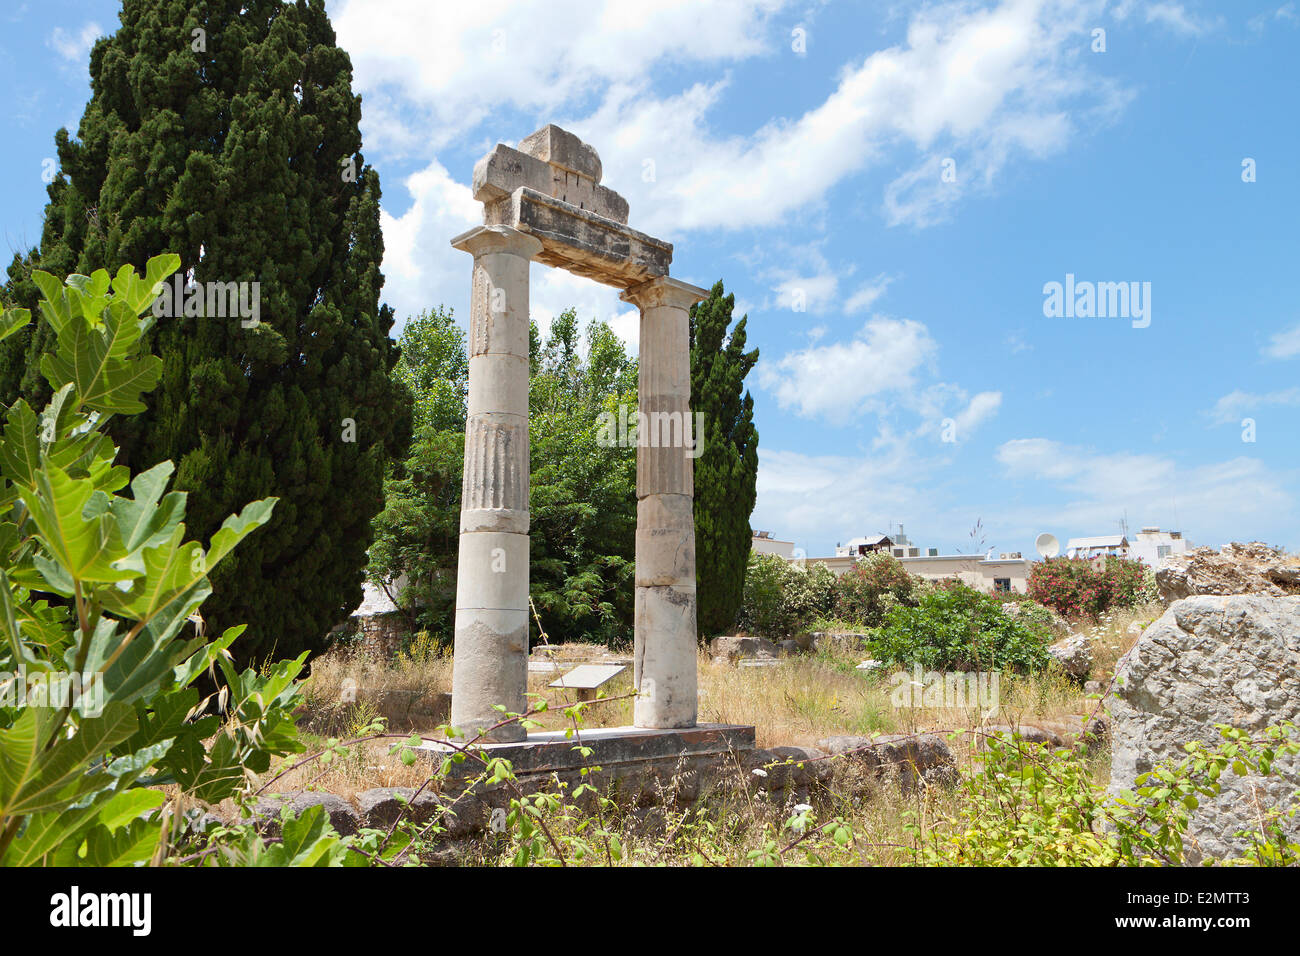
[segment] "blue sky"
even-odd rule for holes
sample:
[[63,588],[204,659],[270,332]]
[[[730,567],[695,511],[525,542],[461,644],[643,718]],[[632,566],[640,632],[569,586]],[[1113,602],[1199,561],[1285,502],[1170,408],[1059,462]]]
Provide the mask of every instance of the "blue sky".
[[[470,262],[447,241],[479,220],[468,186],[473,163],[499,141],[513,144],[548,121],[573,129],[601,153],[605,184],[629,198],[631,225],[675,243],[674,276],[706,287],[721,277],[749,317],[749,335],[763,356],[751,377],[761,438],[758,504],[751,523],[820,556],[845,539],[903,524],[919,545],[974,551],[969,530],[980,520],[986,548],[1029,551],[1041,530],[1066,538],[1156,525],[1183,530],[1197,545],[1255,539],[1300,548],[1300,122],[1300,4],[1294,0],[1147,2],[1140,0],[1019,0],[923,4],[737,0],[715,3],[544,2],[332,0],[327,5],[363,97],[364,152],[384,182],[385,298],[403,316],[443,302],[465,316]],[[94,37],[116,27],[117,2],[8,3],[0,17],[0,79],[4,83],[1,217],[7,256],[38,238],[44,197],[41,172],[60,124],[74,129],[88,94],[87,52]],[[533,316],[544,324],[567,305],[609,321],[635,347],[636,320],[613,290],[537,265],[532,278]],[[1046,317],[1044,285],[1077,282],[1150,284],[1149,325],[1121,317]]]

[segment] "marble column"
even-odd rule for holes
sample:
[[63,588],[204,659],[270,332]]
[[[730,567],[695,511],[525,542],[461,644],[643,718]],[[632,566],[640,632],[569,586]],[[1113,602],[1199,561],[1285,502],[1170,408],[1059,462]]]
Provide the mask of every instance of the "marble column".
[[629,288],[621,297],[640,308],[639,395],[637,469],[638,519],[636,537],[634,682],[638,692],[634,707],[634,725],[645,728],[684,728],[696,726],[698,710],[695,550],[693,507],[693,461],[684,442],[691,434],[688,306],[708,295],[705,290],[662,276]]
[[[504,719],[496,704],[513,713],[524,713],[527,687],[529,562],[529,263],[543,247],[539,240],[513,228],[499,225],[478,227],[452,239],[453,247],[470,253],[474,257],[469,338],[469,382],[457,583],[451,724],[471,737]],[[516,722],[491,733],[493,741],[519,741],[527,734]]]

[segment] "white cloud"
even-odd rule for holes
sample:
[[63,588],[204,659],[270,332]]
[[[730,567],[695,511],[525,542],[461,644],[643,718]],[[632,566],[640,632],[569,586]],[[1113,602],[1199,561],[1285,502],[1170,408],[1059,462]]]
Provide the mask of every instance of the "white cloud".
[[1300,356],[1300,323],[1292,328],[1275,334],[1271,337],[1270,342],[1263,350],[1263,354],[1267,357],[1283,359]]
[[833,553],[829,546],[860,534],[886,530],[890,522],[924,513],[933,522],[936,510],[916,476],[927,472],[927,463],[902,446],[862,455],[810,455],[792,451],[770,449],[759,445],[758,503],[751,522],[755,527],[776,528],[778,537],[789,535],[813,557]]
[[531,272],[530,309],[531,318],[537,323],[544,340],[553,319],[569,307],[575,308],[581,331],[594,319],[604,322],[624,341],[633,357],[638,353],[640,314],[634,306],[619,300],[619,291],[582,277],[575,276],[563,270],[534,264]]
[[1262,12],[1249,20],[1247,25],[1250,30],[1258,34],[1262,34],[1273,20],[1294,27],[1300,24],[1300,12],[1295,1],[1291,0],[1274,10]]
[[[391,148],[406,152],[417,139],[398,132],[388,99],[400,99],[412,110],[426,149],[433,150],[473,129],[495,112],[510,109],[566,125],[600,149],[607,185],[626,194],[639,227],[666,237],[690,229],[774,226],[815,215],[829,188],[883,159],[899,141],[926,154],[917,170],[930,169],[938,156],[960,153],[961,187],[986,183],[1014,153],[1041,156],[1065,146],[1075,126],[1069,111],[1105,112],[1121,106],[1122,97],[1078,53],[1103,0],[1007,0],[985,10],[960,1],[926,7],[911,17],[905,42],[875,52],[842,69],[835,91],[799,117],[774,119],[747,135],[717,135],[707,120],[731,87],[725,72],[669,96],[658,95],[650,85],[655,67],[685,63],[724,71],[729,64],[760,55],[784,55],[788,36],[770,26],[785,0],[736,0],[704,6],[685,2],[636,7],[612,0],[593,10],[578,2],[429,4],[413,0],[350,0],[332,17],[342,43],[352,56],[359,88],[376,105],[374,135]],[[896,178],[887,203],[889,222],[930,222],[936,200],[917,173]]]
[[878,299],[882,297],[893,280],[893,278],[882,273],[858,288],[845,303],[843,308],[846,314],[853,314],[870,309]]
[[1264,394],[1250,393],[1237,390],[1221,397],[1209,413],[1214,424],[1237,424],[1248,413],[1260,408],[1272,406],[1289,407],[1300,406],[1300,386]]
[[1011,481],[1045,482],[1072,496],[1072,500],[1055,500],[1050,506],[1018,508],[1016,517],[1022,524],[1015,532],[1027,535],[1046,528],[1070,529],[1076,534],[1109,532],[1124,513],[1133,517],[1133,524],[1172,523],[1175,515],[1196,542],[1240,540],[1275,534],[1280,517],[1291,512],[1295,504],[1282,479],[1258,460],[1244,456],[1185,468],[1172,458],[1148,454],[1104,453],[1043,438],[1009,440],[998,449],[997,458]]
[[774,393],[781,408],[791,408],[804,417],[822,416],[833,422],[845,423],[862,411],[868,400],[886,393],[904,393],[914,386],[914,373],[935,355],[937,345],[924,325],[915,321],[876,317],[865,324],[853,340],[825,345],[814,345],[788,354],[777,361],[758,365],[759,383]]
[[[1074,104],[1091,115],[1112,112],[1125,100],[1103,79],[1087,71],[1078,43],[1101,6],[1094,2],[1007,0],[988,10],[957,2],[938,5],[917,12],[909,24],[906,43],[878,51],[843,70],[836,90],[823,102],[797,118],[773,120],[749,136],[718,137],[708,132],[707,115],[721,100],[727,81],[698,85],[679,95],[659,100],[636,82],[612,89],[594,115],[573,123],[575,130],[601,149],[610,185],[624,192],[650,229],[736,228],[778,225],[811,215],[833,185],[884,159],[890,146],[903,142],[927,154],[915,171],[896,180],[886,204],[890,222],[928,223],[940,192],[921,187],[923,180],[939,183],[938,158],[961,151],[959,183],[986,184],[1014,152],[1040,156],[1064,147],[1074,127],[1068,111]],[[641,182],[643,160],[654,159],[655,181]]]
[[454,308],[463,325],[468,318],[467,308],[471,275],[471,256],[453,249],[449,243],[453,237],[482,222],[482,206],[473,199],[468,187],[452,179],[445,168],[435,161],[403,182],[415,200],[406,212],[396,217],[381,209],[381,225],[385,243],[383,300],[395,309],[398,327],[410,316],[442,303]]
[[470,130],[496,109],[548,116],[569,104],[597,96],[611,84],[638,82],[658,64],[704,63],[712,66],[761,54],[769,48],[768,21],[788,0],[726,0],[706,5],[684,0],[664,0],[648,6],[619,0],[479,0],[473,3],[429,2],[425,0],[344,0],[330,16],[341,46],[350,52],[358,87],[368,96],[378,88],[404,100],[421,112],[431,148],[437,148]]
[[84,61],[88,55],[96,40],[104,33],[98,22],[89,22],[74,34],[61,27],[56,27],[47,39],[46,44],[65,60],[72,62]]
[[1184,4],[1175,2],[1156,2],[1148,5],[1144,11],[1145,21],[1163,26],[1177,33],[1189,36],[1200,36],[1217,29],[1223,25],[1223,18],[1203,16],[1187,10]]
[[830,272],[816,275],[796,276],[781,281],[772,290],[777,294],[777,307],[798,312],[823,313],[838,304],[838,277]]
[[966,408],[955,416],[954,421],[957,441],[965,440],[974,431],[976,427],[996,414],[1002,402],[1002,393],[995,391],[985,391],[973,396]]

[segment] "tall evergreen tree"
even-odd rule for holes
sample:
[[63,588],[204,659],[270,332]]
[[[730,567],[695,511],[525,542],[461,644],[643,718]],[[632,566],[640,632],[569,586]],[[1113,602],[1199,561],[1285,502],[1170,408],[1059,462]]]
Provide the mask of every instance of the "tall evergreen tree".
[[[244,501],[279,496],[273,519],[213,575],[214,594],[203,610],[210,627],[245,622],[250,626],[233,650],[244,661],[320,647],[327,632],[359,603],[372,517],[381,509],[385,458],[410,436],[407,391],[389,375],[397,354],[388,336],[393,313],[380,305],[379,175],[360,156],[360,98],[352,93],[350,59],[338,46],[321,0],[124,0],[118,32],[97,42],[90,56],[92,94],[74,141],[63,129],[55,136],[62,172],[50,186],[40,250],[12,263],[7,299],[34,306],[33,266],[57,274],[82,273],[124,262],[141,267],[161,251],[180,254],[183,273],[198,283],[258,283],[257,316],[184,315],[159,319],[148,346],[164,360],[163,378],[146,414],[109,423],[122,462],[137,472],[167,458],[177,462],[176,488],[203,489],[188,509],[190,535],[206,538]],[[43,399],[38,358],[49,346],[38,330],[0,360],[0,397]]]
[[697,621],[701,640],[732,627],[743,600],[744,577],[752,539],[749,521],[756,499],[758,433],[753,422],[753,399],[742,383],[758,359],[759,350],[745,351],[747,316],[742,316],[731,329],[734,294],[725,294],[721,279],[711,289],[709,297],[690,308],[691,376],[691,410],[703,414],[703,451],[694,463],[694,503],[697,575]]

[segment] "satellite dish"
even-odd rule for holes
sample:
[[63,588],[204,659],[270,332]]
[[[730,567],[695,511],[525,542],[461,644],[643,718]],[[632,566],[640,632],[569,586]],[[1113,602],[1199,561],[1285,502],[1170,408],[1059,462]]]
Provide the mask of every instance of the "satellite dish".
[[1049,533],[1042,533],[1036,538],[1035,545],[1037,551],[1040,556],[1046,559],[1056,557],[1060,552],[1060,544],[1057,538],[1053,535]]

